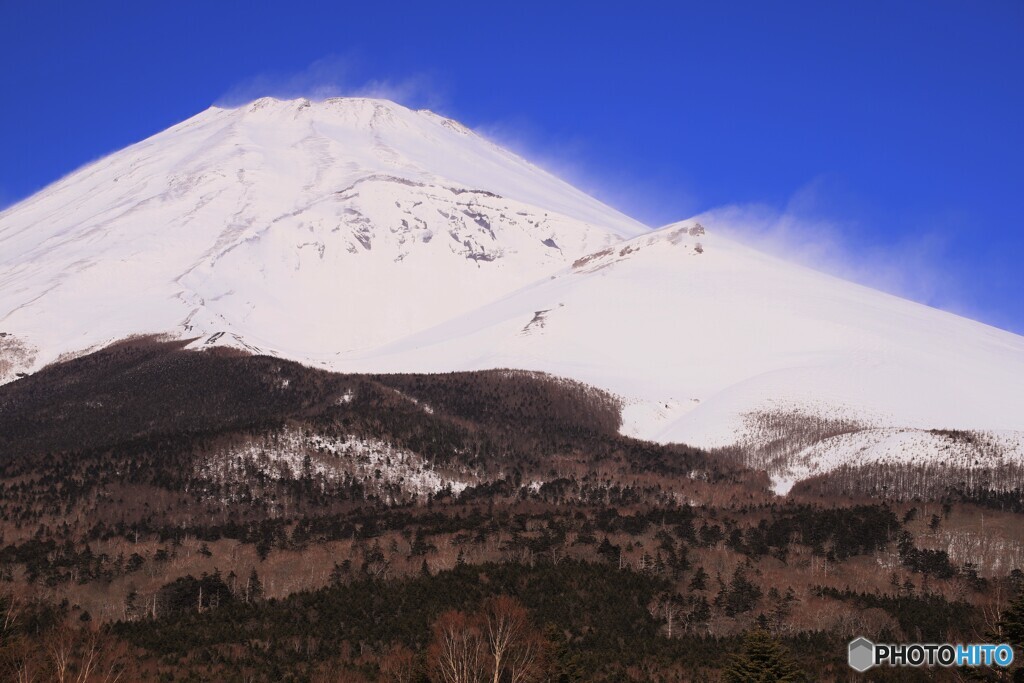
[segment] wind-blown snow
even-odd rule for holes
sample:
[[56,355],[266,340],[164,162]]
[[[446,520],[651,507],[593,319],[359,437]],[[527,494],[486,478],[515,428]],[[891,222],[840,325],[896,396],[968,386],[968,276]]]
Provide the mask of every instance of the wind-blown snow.
[[[0,381],[133,334],[160,333],[196,339],[195,345],[230,344],[343,371],[445,371],[506,367],[545,371],[609,389],[623,397],[624,433],[709,447],[744,442],[749,416],[783,410],[829,419],[851,420],[875,430],[960,429],[1006,433],[1007,453],[1024,461],[1015,432],[1024,432],[1024,338],[844,281],[754,251],[690,220],[653,232],[447,118],[372,99],[278,100],[267,98],[236,109],[212,108],[172,128],[80,170],[0,214]],[[863,436],[874,453],[893,452],[892,440]],[[804,474],[821,470],[805,459]]]

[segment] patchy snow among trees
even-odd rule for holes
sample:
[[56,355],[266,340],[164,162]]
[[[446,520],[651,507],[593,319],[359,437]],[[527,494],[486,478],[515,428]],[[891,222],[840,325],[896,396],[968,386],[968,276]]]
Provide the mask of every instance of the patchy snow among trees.
[[248,484],[260,476],[276,480],[295,480],[306,478],[321,482],[336,483],[358,481],[369,490],[379,493],[386,490],[384,484],[396,486],[411,498],[424,498],[429,494],[447,490],[457,494],[476,481],[472,472],[450,473],[434,468],[414,452],[396,448],[381,440],[350,437],[338,439],[303,433],[296,430],[287,430],[268,437],[218,450],[203,461],[196,472],[200,478],[224,484]]

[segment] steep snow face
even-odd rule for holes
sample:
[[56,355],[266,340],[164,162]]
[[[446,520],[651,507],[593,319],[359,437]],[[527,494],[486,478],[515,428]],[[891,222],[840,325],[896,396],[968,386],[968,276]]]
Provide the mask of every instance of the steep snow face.
[[1024,338],[844,281],[757,252],[686,221],[578,259],[561,273],[469,314],[376,351],[351,357],[342,367],[424,371],[508,366],[550,372],[605,387],[625,397],[625,430],[637,436],[715,447],[742,442],[748,415],[780,411],[854,421],[869,427],[951,428],[985,430],[1024,430]]
[[412,111],[390,102],[358,98],[282,101],[266,98],[237,109],[212,108],[160,134],[85,167],[0,214],[0,368],[6,378],[53,360],[61,353],[78,351],[131,334],[165,332],[228,341],[309,361],[386,342],[471,309],[557,269],[582,254],[644,231],[644,227],[450,120],[426,111]]

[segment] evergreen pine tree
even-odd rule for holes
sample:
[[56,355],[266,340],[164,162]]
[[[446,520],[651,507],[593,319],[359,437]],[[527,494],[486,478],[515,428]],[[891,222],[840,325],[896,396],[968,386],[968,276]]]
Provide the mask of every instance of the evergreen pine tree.
[[[1024,656],[1024,592],[1022,590],[1003,613],[998,625],[1002,635],[1002,641],[1010,644],[1014,648],[1017,659]],[[1024,682],[1024,667],[1015,660],[1015,668],[1013,674],[1013,682]]]
[[336,586],[341,585],[345,582],[346,573],[341,565],[335,562],[331,571],[329,579],[330,584]]
[[564,632],[553,624],[548,624],[544,630],[545,638],[550,645],[550,659],[551,667],[549,680],[555,683],[581,683],[587,679],[579,651],[569,643]]
[[708,574],[703,568],[699,566],[693,576],[689,585],[690,591],[700,590],[704,590],[707,588]]
[[264,590],[255,567],[251,571],[246,587],[246,603],[254,603],[260,601],[264,595]]
[[687,622],[693,627],[706,625],[711,618],[711,608],[705,596],[701,595],[693,601],[693,608],[687,616]]
[[1002,614],[999,624],[1001,630],[1009,643],[1019,648],[1024,647],[1024,592],[1021,592]]
[[725,671],[723,679],[727,683],[794,683],[806,681],[805,675],[798,667],[784,648],[765,631],[760,629],[749,632],[744,641],[743,653],[733,656],[729,666]]

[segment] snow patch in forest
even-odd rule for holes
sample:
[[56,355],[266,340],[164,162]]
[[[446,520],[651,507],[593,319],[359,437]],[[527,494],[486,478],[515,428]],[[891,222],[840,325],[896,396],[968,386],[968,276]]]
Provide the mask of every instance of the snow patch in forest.
[[297,430],[286,430],[261,439],[215,451],[200,465],[198,474],[201,478],[223,483],[246,483],[255,474],[275,480],[292,480],[308,477],[334,483],[350,481],[361,482],[371,490],[380,490],[386,485],[396,485],[406,494],[418,497],[447,490],[457,494],[476,481],[471,472],[452,473],[431,466],[418,455],[408,450],[397,448],[381,440],[351,436],[339,438],[301,432]]
[[970,472],[1001,467],[1005,465],[1024,466],[1024,435],[1019,431],[949,432],[900,428],[877,428],[856,431],[832,436],[804,448],[789,458],[783,470],[772,475],[773,490],[783,496],[799,481],[831,472],[841,467],[860,467],[868,465],[925,465],[936,468],[954,468],[967,473],[968,480],[963,483],[969,487],[977,483],[970,480]]

